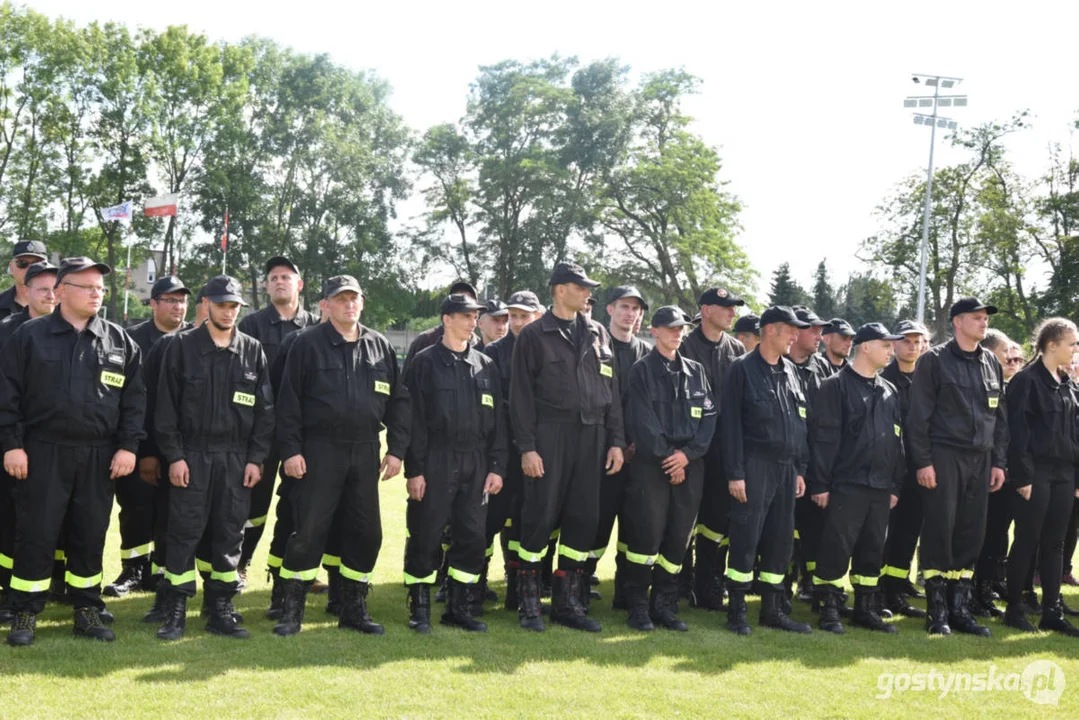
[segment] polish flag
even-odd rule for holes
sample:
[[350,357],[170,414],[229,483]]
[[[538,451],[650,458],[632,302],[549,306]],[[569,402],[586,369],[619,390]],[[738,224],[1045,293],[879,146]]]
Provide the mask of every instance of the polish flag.
[[149,198],[145,201],[144,208],[144,214],[148,217],[172,217],[177,215],[178,192],[165,195]]

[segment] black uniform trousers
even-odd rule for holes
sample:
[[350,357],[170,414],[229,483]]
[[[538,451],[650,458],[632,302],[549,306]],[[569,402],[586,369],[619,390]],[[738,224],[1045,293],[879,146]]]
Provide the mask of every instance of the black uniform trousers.
[[987,499],[987,515],[985,536],[975,569],[975,577],[982,581],[989,582],[994,580],[998,560],[1004,559],[1008,555],[1009,527],[1012,523],[1016,494],[1012,485],[1007,483],[995,493],[990,493]]
[[901,494],[895,507],[890,511],[883,559],[882,576],[882,585],[896,584],[895,590],[905,590],[921,530],[923,514],[923,498],[916,477],[916,472],[911,471],[906,474]]
[[[171,485],[167,477],[159,477],[158,484],[154,489],[155,519],[153,530],[153,548],[152,561],[155,572],[162,571],[166,568],[167,561],[168,536],[170,505],[170,491]],[[195,559],[196,568],[203,576],[205,581],[209,579],[213,569],[211,560],[212,556],[212,528],[208,522],[206,528],[196,550]]]
[[44,608],[54,565],[58,540],[63,532],[66,557],[66,584],[75,608],[105,608],[100,596],[103,548],[111,514],[114,490],[109,468],[115,450],[111,445],[65,446],[27,439],[25,445],[28,461],[28,477],[16,482],[14,492],[16,525],[15,542],[10,589],[12,611],[40,613]]
[[13,495],[15,480],[0,468],[0,589],[6,590],[9,586],[13,561],[15,538],[15,508]]
[[822,541],[821,537],[826,523],[825,511],[814,503],[807,492],[803,497],[797,499],[795,513],[795,528],[798,539],[799,554],[798,558],[805,572],[812,574],[816,572],[819,551]]
[[244,529],[244,538],[242,552],[242,563],[246,565],[251,559],[264,532],[272,501],[278,474],[278,469],[282,461],[276,447],[271,445],[270,453],[263,465],[263,478],[251,491],[251,505]]
[[119,516],[119,527],[121,543],[121,560],[123,564],[137,563],[150,558],[151,553],[156,510],[154,486],[142,481],[136,466],[136,471],[130,475],[117,479],[115,487],[117,505],[120,509]]
[[523,477],[520,548],[518,554],[523,567],[536,567],[545,556],[553,530],[560,527],[559,552],[559,567],[564,570],[575,570],[586,565],[595,540],[599,514],[600,479],[604,472],[606,430],[603,426],[572,423],[545,422],[541,420],[537,425],[535,433],[536,449],[543,461],[544,474],[541,478]]
[[449,524],[452,541],[447,551],[448,576],[464,584],[473,584],[479,581],[485,557],[488,508],[483,501],[483,491],[487,474],[486,450],[482,449],[463,451],[439,444],[431,447],[425,463],[426,469],[424,476],[426,487],[423,500],[408,500],[406,518],[408,535],[405,549],[404,580],[406,584],[435,584],[439,562],[439,551],[444,528]]
[[704,465],[701,459],[693,460],[685,467],[685,482],[671,486],[669,477],[663,469],[660,459],[636,456],[630,466],[623,510],[626,544],[626,581],[637,585],[648,586],[651,582],[653,565],[671,576],[679,574],[696,521],[704,485]]
[[1030,570],[1034,566],[1036,557],[1042,588],[1042,606],[1046,609],[1052,608],[1059,597],[1064,565],[1064,543],[1074,504],[1075,482],[1071,468],[1061,471],[1036,468],[1030,499],[1026,500],[1016,494],[1013,504],[1015,515],[1015,531],[1007,566],[1008,603],[1020,603]]
[[[519,545],[520,525],[520,513],[523,479],[520,456],[516,449],[511,447],[508,454],[508,461],[501,491],[489,498],[487,510],[485,538],[487,556],[491,555],[495,538],[501,531],[508,542],[513,543],[511,547],[514,553]],[[503,560],[517,559],[508,557]]]
[[937,486],[933,489],[921,488],[924,510],[921,543],[920,566],[926,579],[942,575],[948,580],[970,579],[984,539],[991,470],[991,461],[989,452],[964,450],[934,444],[931,451]]
[[753,570],[759,555],[759,581],[779,591],[783,589],[783,583],[792,554],[798,470],[793,466],[758,457],[748,456],[745,461],[745,482],[747,502],[741,503],[732,498],[730,517],[730,543],[726,575],[728,588],[742,590],[748,589],[753,579]]
[[[280,578],[314,581],[333,532],[338,534],[341,577],[358,582],[369,582],[381,547],[382,539],[378,484],[380,443],[340,443],[309,439],[304,442],[303,451],[307,472],[303,478],[291,480],[290,498],[294,509],[295,531],[288,543],[280,571]],[[334,523],[335,515],[340,515],[340,522]]]
[[731,499],[727,483],[723,480],[723,467],[718,452],[710,452],[704,459],[704,481],[696,527],[696,534],[715,543],[721,543],[729,535]]
[[824,513],[824,525],[821,534],[816,569],[813,575],[814,588],[821,588],[837,593],[842,592],[842,580],[850,568],[850,581],[856,590],[874,590],[878,586],[889,518],[891,490],[858,485],[843,484],[835,486],[829,493],[829,501]]
[[626,462],[617,474],[611,475],[601,473],[599,511],[596,538],[592,545],[591,553],[595,562],[605,554],[610,541],[616,519],[619,520],[619,529],[617,547],[623,547],[627,541],[624,525],[625,521],[624,513],[626,492],[630,479],[629,467],[633,462]]
[[287,476],[284,472],[282,467],[277,491],[278,499],[275,511],[274,527],[268,554],[267,563],[271,573],[276,573],[281,566],[290,539],[295,530],[295,510],[292,505],[292,496],[294,479]]
[[1079,536],[1079,503],[1075,503],[1073,510],[1072,516],[1068,524],[1064,548],[1064,574],[1069,575],[1073,574],[1073,557],[1075,553]]
[[[211,575],[203,588],[209,593],[231,596],[236,590],[244,524],[250,508],[251,489],[242,486],[246,462],[243,454],[229,451],[185,450],[185,457],[189,470],[189,483],[187,487],[169,487],[169,515],[165,578],[176,591],[188,597],[195,595],[196,567],[203,572],[209,568]],[[196,561],[199,547],[209,533],[209,567]]]

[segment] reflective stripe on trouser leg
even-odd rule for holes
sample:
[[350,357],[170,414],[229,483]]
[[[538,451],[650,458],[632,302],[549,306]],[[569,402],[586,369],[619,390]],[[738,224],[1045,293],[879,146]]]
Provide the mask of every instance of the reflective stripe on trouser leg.
[[792,467],[750,456],[746,460],[746,503],[735,502],[731,504],[730,537],[727,578],[735,587],[751,582],[756,557],[759,551],[760,559],[761,581],[781,585],[792,552],[796,470]]

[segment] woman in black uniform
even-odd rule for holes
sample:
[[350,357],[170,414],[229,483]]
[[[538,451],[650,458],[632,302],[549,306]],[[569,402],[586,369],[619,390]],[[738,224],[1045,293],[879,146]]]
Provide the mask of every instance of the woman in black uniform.
[[1079,456],[1076,429],[1077,401],[1075,387],[1065,375],[1077,345],[1076,324],[1062,318],[1049,318],[1039,326],[1035,341],[1037,353],[1034,359],[1012,379],[1008,386],[1009,450],[1009,480],[1022,500],[1016,502],[1014,539],[1007,563],[1008,606],[1005,618],[1006,625],[1025,631],[1036,631],[1025,615],[1021,591],[1031,565],[1037,555],[1043,591],[1040,629],[1057,631],[1078,638],[1079,632],[1064,617],[1060,600],[1060,588],[1063,569],[1063,544],[1076,493],[1077,463]]

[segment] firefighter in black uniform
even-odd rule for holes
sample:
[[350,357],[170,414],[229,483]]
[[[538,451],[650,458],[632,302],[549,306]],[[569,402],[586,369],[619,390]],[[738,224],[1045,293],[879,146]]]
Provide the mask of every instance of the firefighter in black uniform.
[[37,615],[43,609],[51,576],[57,539],[63,528],[67,542],[66,584],[75,609],[75,635],[111,641],[115,633],[103,626],[99,614],[103,548],[112,508],[113,480],[134,472],[137,446],[142,437],[145,392],[140,373],[140,350],[121,328],[96,316],[105,295],[104,277],[111,269],[84,257],[65,258],[57,274],[58,311],[30,321],[17,330],[0,357],[0,443],[4,451],[4,469],[15,479],[16,539],[11,581],[11,604],[15,617],[7,642],[15,646],[33,643]]
[[481,351],[487,346],[504,337],[508,331],[508,308],[506,304],[497,299],[491,299],[486,301],[478,322],[478,327],[480,331],[480,341],[475,345],[476,349]]
[[732,332],[737,340],[742,343],[747,353],[750,352],[759,344],[760,338],[759,316],[753,313],[749,313],[740,317],[735,321]]
[[[623,415],[626,408],[629,371],[635,363],[645,357],[650,349],[646,343],[634,334],[634,328],[648,309],[648,305],[638,289],[632,286],[620,286],[611,289],[608,294],[607,311],[611,319],[609,328],[611,347],[614,354],[616,374],[619,379]],[[623,468],[616,475],[605,475],[601,479],[600,513],[596,540],[585,570],[590,577],[594,575],[599,560],[606,552],[616,518],[621,519],[625,488],[629,481],[628,466],[634,454],[632,439],[626,434],[627,446]],[[615,561],[616,569],[614,581],[615,590],[612,605],[615,609],[625,609],[622,572],[625,567],[625,541],[623,524],[620,519]]]
[[[406,370],[408,364],[417,353],[426,348],[438,344],[441,340],[444,331],[444,327],[440,324],[421,333],[415,337],[409,347],[402,367],[402,371]],[[459,280],[450,287],[448,294],[464,294],[477,301],[479,297],[476,287],[467,281]],[[480,341],[474,336],[470,341],[474,345]]]
[[879,322],[861,326],[853,339],[855,359],[822,383],[816,399],[817,418],[811,456],[814,472],[808,489],[813,501],[826,512],[817,565],[813,580],[820,607],[820,629],[843,634],[838,608],[843,578],[850,567],[850,579],[855,591],[854,624],[874,631],[895,632],[896,628],[880,619],[876,603],[889,512],[899,499],[906,468],[903,443],[901,401],[895,386],[877,374],[892,360],[892,343],[903,336],[890,334]]
[[[263,309],[245,316],[239,323],[239,330],[260,342],[268,364],[272,364],[286,335],[318,323],[318,317],[300,307],[300,293],[304,285],[297,266],[286,257],[276,256],[265,263],[267,296],[271,303]],[[276,443],[271,439],[271,449],[264,466],[264,480],[255,486],[251,494],[250,516],[245,525],[243,546],[239,568],[241,592],[246,586],[247,569],[264,531],[282,456]],[[269,571],[272,576],[280,565],[280,558],[270,556],[268,560]],[[285,500],[287,513],[287,498],[282,497],[279,501]]]
[[684,328],[691,325],[691,319],[676,306],[659,307],[651,319],[651,331],[656,347],[630,371],[626,383],[628,387],[627,434],[637,445],[635,457],[630,464],[622,518],[626,540],[625,589],[629,609],[628,626],[641,631],[653,630],[655,622],[670,630],[685,631],[688,627],[678,616],[678,577],[693,529],[704,485],[704,457],[710,447],[718,414],[704,366],[680,354]]
[[524,328],[517,339],[513,359],[510,406],[512,429],[520,453],[524,478],[519,580],[520,622],[522,628],[542,632],[545,628],[540,615],[540,567],[552,529],[560,526],[559,569],[553,576],[551,619],[574,629],[598,632],[601,624],[589,617],[581,599],[583,586],[588,582],[585,568],[598,524],[601,473],[616,474],[623,465],[624,431],[614,360],[605,328],[584,315],[591,289],[597,286],[576,263],[559,263],[549,281],[553,306],[541,319]]
[[[907,449],[905,480],[898,502],[890,513],[880,584],[883,594],[884,608],[892,613],[917,618],[925,618],[925,611],[910,604],[908,597],[925,597],[909,579],[912,562],[921,528],[923,500],[909,456],[909,436],[905,435],[904,442]],[[928,349],[931,336],[924,324],[910,320],[903,320],[896,325],[894,334],[903,337],[894,343],[895,358],[881,373],[882,377],[892,383],[899,393],[903,428],[908,427],[909,407],[909,395],[917,359]]]
[[1023,599],[1023,590],[1029,570],[1037,557],[1043,594],[1039,629],[1056,631],[1071,637],[1079,637],[1079,631],[1065,618],[1060,593],[1064,560],[1062,551],[1075,497],[1078,493],[1079,448],[1076,424],[1079,407],[1075,390],[1066,373],[1078,345],[1075,324],[1063,318],[1050,318],[1042,322],[1035,334],[1036,358],[1010,380],[1008,387],[1009,439],[1009,485],[1015,488],[1015,533],[1007,564],[1008,602],[1005,621],[1009,626],[1029,632],[1036,630],[1027,619]]
[[[397,476],[407,447],[410,428],[408,392],[399,374],[395,352],[386,338],[358,322],[365,302],[358,281],[350,275],[331,276],[323,286],[330,320],[297,337],[286,359],[277,412],[278,439],[284,459],[284,473],[294,479],[290,493],[296,520],[296,531],[289,541],[281,568],[283,606],[280,620],[273,633],[288,637],[301,631],[307,586],[315,578],[331,531],[336,527],[340,534],[341,627],[371,634],[383,634],[382,626],[373,622],[365,606],[371,577],[382,542],[378,482]],[[387,453],[379,464],[380,431],[385,425]],[[343,513],[335,526],[334,518],[340,509]]]
[[444,331],[441,342],[416,354],[409,366],[405,380],[411,400],[411,436],[405,462],[408,498],[404,579],[408,587],[409,627],[423,634],[430,633],[430,588],[437,576],[439,546],[443,529],[450,524],[452,541],[448,551],[448,599],[440,622],[470,631],[486,631],[486,625],[473,618],[470,594],[478,586],[484,563],[487,498],[501,490],[506,457],[506,423],[501,384],[492,360],[468,344],[483,306],[462,293],[445,298],[440,309]]
[[988,316],[998,311],[970,296],[957,301],[950,309],[955,338],[933,348],[919,359],[911,389],[908,432],[911,458],[924,499],[924,516],[921,534],[920,566],[926,581],[927,609],[926,628],[930,634],[950,634],[951,630],[989,637],[990,629],[977,623],[971,613],[973,567],[984,539],[988,493],[998,491],[1005,479],[1008,434],[1002,369],[994,354],[978,345],[988,328]]
[[8,269],[14,281],[13,286],[0,294],[0,320],[27,308],[29,297],[25,281],[25,275],[29,267],[36,263],[47,260],[47,252],[45,244],[39,241],[31,241],[23,240],[15,243],[13,247],[12,256]]
[[[507,610],[517,611],[518,607],[517,591],[518,557],[520,530],[521,493],[523,479],[519,453],[509,431],[508,436],[506,470],[501,491],[489,499],[486,530],[487,556],[489,560],[493,552],[494,537],[501,531],[505,575],[507,583],[504,605]],[[493,360],[500,378],[503,402],[508,405],[513,353],[517,337],[523,328],[540,317],[545,310],[534,292],[527,290],[514,293],[508,299],[507,307],[509,312],[508,333],[505,337],[485,347],[484,352]]]
[[848,364],[855,332],[854,328],[845,320],[841,318],[832,318],[822,331],[822,342],[824,349],[820,356],[820,365],[826,377],[837,373]]
[[722,457],[732,499],[730,517],[730,550],[726,574],[729,596],[727,628],[740,635],[750,635],[745,596],[753,579],[754,567],[759,556],[761,599],[760,624],[794,632],[810,633],[810,626],[792,621],[784,611],[784,579],[792,554],[795,502],[805,491],[804,474],[809,452],[806,441],[806,399],[794,364],[785,357],[799,330],[810,327],[788,306],[774,306],[761,315],[761,345],[729,368],[723,392],[719,430]]
[[237,625],[230,603],[237,590],[244,522],[248,515],[252,488],[260,481],[273,430],[273,401],[266,359],[259,342],[235,329],[236,319],[244,303],[240,281],[228,276],[216,276],[205,285],[203,303],[208,304],[208,321],[194,330],[180,334],[168,343],[161,365],[155,417],[156,442],[168,467],[169,493],[169,518],[165,579],[168,583],[164,623],[156,635],[163,640],[177,640],[185,631],[186,600],[195,594],[196,549],[209,527],[212,572],[203,589],[211,611],[207,631],[237,638],[248,638],[248,632]]
[[[18,328],[28,320],[52,313],[56,303],[55,280],[58,268],[42,260],[30,266],[25,272],[24,283],[28,291],[28,305],[22,310],[0,321],[0,349],[4,346]],[[0,471],[0,623],[10,623],[13,618],[9,605],[8,592],[14,553],[15,535],[14,479],[5,472]]]
[[[131,591],[140,589],[153,592],[159,579],[159,568],[151,566],[155,519],[155,486],[160,469],[158,457],[152,452],[148,439],[144,439],[139,448],[137,472],[116,481],[116,501],[119,507],[120,551],[122,567],[120,575],[102,590],[105,596],[122,597]],[[130,329],[128,333],[139,347],[144,361],[155,341],[165,335],[186,329],[191,326],[184,322],[190,291],[177,276],[167,275],[153,283],[149,303],[153,314],[150,319]]]
[[[694,606],[712,610],[721,610],[723,606],[723,591],[720,578],[724,576],[724,553],[728,544],[730,496],[725,483],[719,438],[717,433],[704,460],[705,470],[702,497],[695,533],[694,590],[691,597]],[[722,391],[727,373],[734,362],[746,353],[744,346],[730,334],[738,306],[745,306],[745,301],[724,288],[712,288],[705,291],[698,300],[702,319],[700,325],[687,336],[680,349],[682,355],[701,364],[705,369],[717,408],[721,413],[723,402]]]

